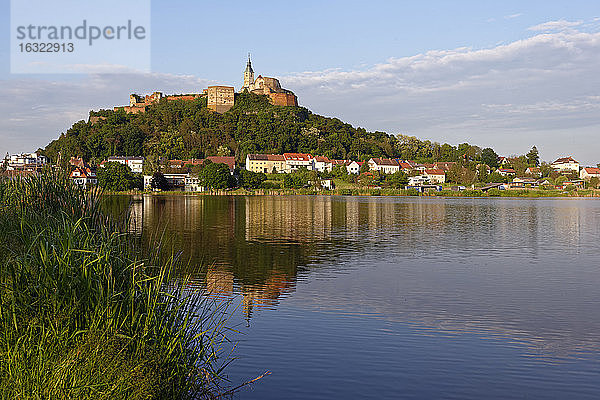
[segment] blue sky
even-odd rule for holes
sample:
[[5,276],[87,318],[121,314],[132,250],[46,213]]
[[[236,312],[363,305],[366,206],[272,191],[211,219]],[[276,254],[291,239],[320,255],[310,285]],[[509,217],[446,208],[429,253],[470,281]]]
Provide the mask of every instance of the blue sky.
[[316,113],[335,117],[368,129],[407,134],[426,139],[456,144],[465,141],[485,147],[490,145],[503,155],[524,154],[535,143],[544,159],[551,160],[560,155],[572,155],[589,164],[600,162],[600,38],[600,6],[592,1],[514,1],[494,2],[472,1],[392,1],[214,2],[186,1],[152,2],[151,53],[152,72],[135,74],[22,75],[9,73],[9,0],[0,0],[0,89],[4,95],[0,102],[0,153],[15,152],[43,147],[77,120],[86,118],[87,110],[127,103],[129,93],[160,90],[166,93],[197,92],[212,82],[239,86],[247,52],[251,52],[256,73],[279,77],[284,85],[298,95],[300,103]]

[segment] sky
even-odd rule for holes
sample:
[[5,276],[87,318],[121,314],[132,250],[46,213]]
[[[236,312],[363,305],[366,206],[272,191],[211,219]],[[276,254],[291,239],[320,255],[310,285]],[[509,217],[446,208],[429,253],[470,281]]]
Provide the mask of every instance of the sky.
[[129,93],[149,93],[156,90],[166,93],[199,92],[209,84],[241,86],[247,53],[251,53],[255,73],[279,78],[284,87],[295,92],[301,105],[320,115],[333,116],[359,127],[454,144],[466,142],[494,149],[503,156],[523,154],[536,144],[544,161],[571,155],[586,165],[600,163],[600,2],[589,1],[410,1],[311,1],[293,2],[271,1],[256,2],[238,1],[151,1],[151,72],[56,74],[10,74],[10,0],[0,0],[0,154],[42,149],[78,120],[87,119],[89,110],[127,104]]

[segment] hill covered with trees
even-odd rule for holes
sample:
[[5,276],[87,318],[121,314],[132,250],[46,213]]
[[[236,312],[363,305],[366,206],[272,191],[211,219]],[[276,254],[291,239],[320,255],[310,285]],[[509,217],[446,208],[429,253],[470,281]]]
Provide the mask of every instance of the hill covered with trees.
[[382,157],[411,159],[419,162],[473,160],[481,159],[481,151],[479,147],[466,144],[455,146],[420,140],[409,136],[388,134],[384,132],[369,132],[362,128],[356,128],[335,118],[330,118],[314,114],[304,107],[285,107],[271,105],[266,97],[247,93],[236,94],[235,106],[223,115],[208,110],[205,97],[192,101],[162,101],[149,107],[145,113],[128,114],[123,111],[102,110],[90,113],[90,121],[79,121],[44,149],[44,153],[54,162],[60,153],[63,161],[75,156],[98,162],[114,155],[143,156],[153,161],[159,158],[178,159],[201,158],[212,155],[235,155],[239,161],[244,160],[247,153],[271,153],[298,152],[322,155],[336,159],[346,159],[365,160],[371,157]]

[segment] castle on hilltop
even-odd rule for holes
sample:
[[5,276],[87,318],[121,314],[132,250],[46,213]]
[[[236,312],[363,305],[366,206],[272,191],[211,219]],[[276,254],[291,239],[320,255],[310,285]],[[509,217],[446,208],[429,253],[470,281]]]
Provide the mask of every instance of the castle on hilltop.
[[[135,94],[130,94],[130,102],[129,106],[120,106],[114,107],[114,111],[122,110],[128,113],[144,113],[150,105],[158,103],[163,99],[170,101],[177,100],[190,101],[203,97],[207,97],[207,108],[218,113],[224,113],[230,110],[235,104],[235,87],[216,85],[203,90],[201,94],[165,95],[161,92],[155,92],[149,95],[142,96]],[[281,106],[298,106],[297,98],[293,92],[282,88],[278,79],[259,75],[255,80],[249,54],[246,68],[244,72],[244,81],[240,94],[246,91],[254,94],[267,96],[271,104]]]
[[272,104],[283,106],[298,106],[297,99],[293,92],[282,88],[278,79],[269,77],[264,77],[260,75],[255,80],[251,62],[250,55],[248,55],[248,60],[245,72],[244,73],[244,84],[240,91],[242,92],[246,90],[252,93],[260,95],[265,95],[269,97]]

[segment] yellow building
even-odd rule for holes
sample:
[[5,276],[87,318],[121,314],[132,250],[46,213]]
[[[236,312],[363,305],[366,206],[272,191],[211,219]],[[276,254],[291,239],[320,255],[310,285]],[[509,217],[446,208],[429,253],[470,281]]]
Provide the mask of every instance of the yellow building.
[[285,159],[283,155],[257,154],[248,154],[246,158],[246,169],[253,172],[272,173],[281,173],[285,171],[286,165]]

